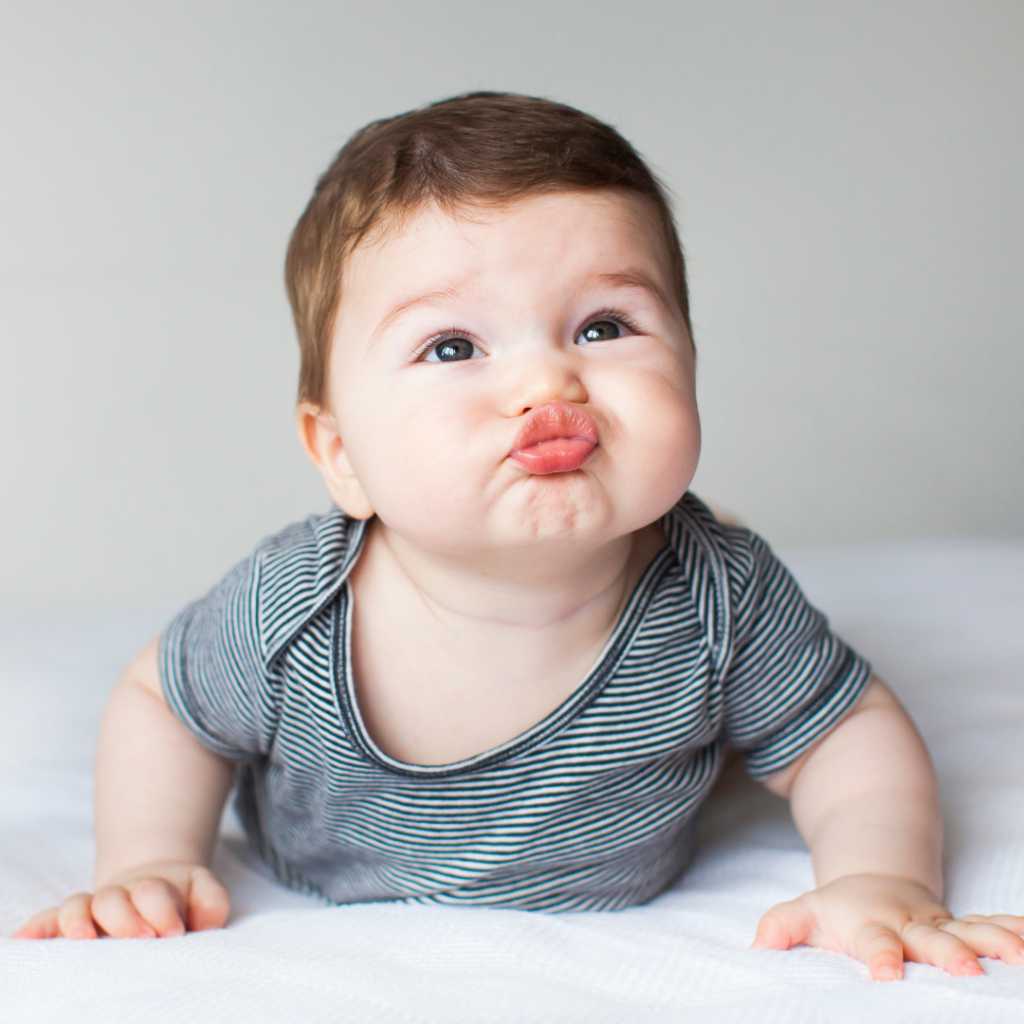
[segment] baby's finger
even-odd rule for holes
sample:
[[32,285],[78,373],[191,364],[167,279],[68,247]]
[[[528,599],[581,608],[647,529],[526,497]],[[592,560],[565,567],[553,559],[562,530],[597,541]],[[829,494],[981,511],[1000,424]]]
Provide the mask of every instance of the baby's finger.
[[759,922],[752,948],[785,950],[806,940],[814,923],[813,915],[802,900],[796,900],[778,904],[765,913]]
[[60,935],[58,920],[58,907],[52,907],[33,916],[12,938],[19,939],[37,939],[54,938]]
[[903,977],[904,946],[898,934],[890,928],[878,923],[872,923],[861,929],[854,938],[849,953],[866,964],[873,980],[882,981],[898,980]]
[[148,878],[132,884],[129,891],[131,901],[138,913],[160,937],[175,937],[183,935],[186,929],[183,918],[184,902],[179,892],[165,880],[157,878]]
[[908,925],[903,931],[904,952],[907,958],[916,962],[931,964],[942,968],[955,976],[972,976],[984,973],[973,951],[963,940],[943,929],[948,922],[944,922],[942,928],[921,922]]
[[92,895],[88,893],[78,893],[66,899],[57,911],[57,921],[60,934],[72,939],[97,939],[97,932],[93,919],[91,909]]
[[94,920],[110,935],[117,938],[155,938],[155,931],[142,917],[135,908],[126,889],[120,886],[111,886],[97,892],[92,901],[92,912]]
[[961,919],[945,922],[938,927],[962,940],[976,955],[1000,959],[1007,963],[1018,965],[1024,964],[1024,944],[1017,933],[988,920],[968,920]]
[[196,931],[223,927],[230,909],[230,899],[227,891],[214,874],[206,869],[199,868],[193,872],[188,897],[188,907],[187,912],[189,929]]
[[964,919],[969,921],[980,920],[984,920],[992,924],[995,924],[1012,932],[1019,936],[1024,937],[1024,917],[1020,916],[1000,914],[984,916],[967,915]]

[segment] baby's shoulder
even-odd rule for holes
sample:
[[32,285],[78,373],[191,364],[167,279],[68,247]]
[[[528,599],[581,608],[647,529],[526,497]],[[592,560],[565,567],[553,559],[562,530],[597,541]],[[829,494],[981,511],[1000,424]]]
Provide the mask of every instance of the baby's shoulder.
[[738,524],[720,521],[706,504],[694,494],[688,492],[663,518],[660,524],[670,547],[674,550],[684,569],[690,572],[705,571],[718,578],[734,593],[748,585],[766,561],[773,561],[774,557],[765,541],[751,530]]
[[673,549],[692,602],[705,626],[714,651],[726,664],[734,643],[758,624],[765,625],[783,609],[804,601],[791,577],[763,539],[746,527],[719,521],[705,503],[690,492],[660,521],[669,546]]
[[332,600],[344,582],[357,553],[366,522],[351,519],[335,508],[325,514],[312,516],[262,540],[245,563],[238,567],[241,582],[250,589],[252,601],[258,618],[260,638],[265,657],[269,662],[315,616]]
[[301,579],[312,581],[338,567],[344,560],[365,523],[350,518],[336,508],[325,513],[312,515],[262,539],[255,548],[251,560],[264,577],[284,572],[290,575],[298,572]]

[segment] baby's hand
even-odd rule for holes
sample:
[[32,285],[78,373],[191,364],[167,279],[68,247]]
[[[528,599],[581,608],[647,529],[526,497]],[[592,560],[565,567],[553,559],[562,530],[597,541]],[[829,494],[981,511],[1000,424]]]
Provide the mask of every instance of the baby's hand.
[[173,862],[148,864],[116,877],[93,894],[81,893],[71,896],[59,907],[49,908],[34,917],[13,937],[31,939],[66,937],[73,939],[92,939],[104,934],[119,938],[181,936],[186,930],[195,931],[223,927],[230,906],[228,893],[217,877],[205,867]]
[[1024,964],[1024,917],[1005,915],[971,915],[954,920],[926,888],[914,882],[889,875],[858,874],[841,877],[796,899],[772,907],[760,920],[753,948],[782,950],[801,943],[842,952],[866,963],[874,980],[894,980],[903,977],[903,959],[940,966],[958,977],[983,974],[977,956],[998,958],[1009,964]]

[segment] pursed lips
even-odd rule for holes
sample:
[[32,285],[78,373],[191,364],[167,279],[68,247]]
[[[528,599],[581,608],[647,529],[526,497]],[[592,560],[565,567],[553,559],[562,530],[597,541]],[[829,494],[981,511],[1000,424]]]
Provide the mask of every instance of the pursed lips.
[[593,419],[579,407],[567,402],[550,402],[536,408],[529,413],[517,437],[513,448],[508,457],[532,474],[539,475],[570,472],[580,468],[598,444],[598,432]]

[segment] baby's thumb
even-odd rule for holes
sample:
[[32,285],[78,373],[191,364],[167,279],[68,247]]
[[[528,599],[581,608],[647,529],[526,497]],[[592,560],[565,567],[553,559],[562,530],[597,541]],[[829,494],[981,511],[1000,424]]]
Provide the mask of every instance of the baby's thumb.
[[802,900],[797,900],[778,904],[765,913],[758,924],[756,935],[751,948],[784,950],[805,941],[813,925],[812,915]]
[[191,875],[188,894],[188,927],[191,932],[223,927],[230,909],[230,899],[227,891],[218,878],[210,871],[204,868],[196,868]]

